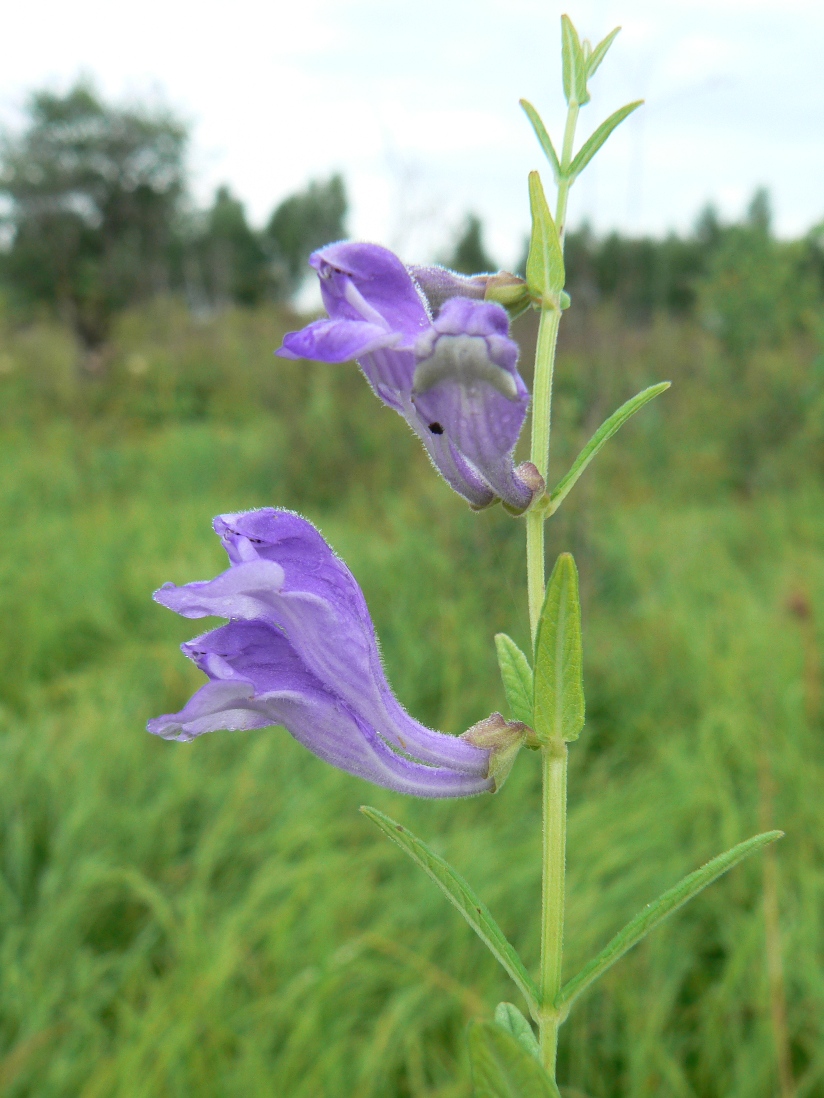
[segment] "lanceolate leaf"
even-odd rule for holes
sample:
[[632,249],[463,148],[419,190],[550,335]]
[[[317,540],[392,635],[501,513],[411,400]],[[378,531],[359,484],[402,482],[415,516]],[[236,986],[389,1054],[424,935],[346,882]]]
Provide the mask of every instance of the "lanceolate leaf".
[[586,85],[587,69],[580,40],[577,31],[568,16],[564,14],[561,18],[562,28],[562,67],[564,92],[568,103],[573,101],[582,106],[590,100]]
[[581,625],[577,570],[572,555],[565,553],[559,556],[549,581],[537,633],[534,673],[534,730],[539,740],[576,740],[583,726],[585,709],[583,688]]
[[584,144],[574,158],[568,170],[569,177],[574,179],[590,161],[620,123],[634,111],[643,104],[643,99],[626,105],[615,112],[597,128]]
[[538,172],[529,173],[529,189],[532,224],[530,244],[526,268],[526,277],[529,291],[545,301],[559,294],[563,288],[565,279],[563,252],[555,223],[552,217]]
[[712,882],[752,853],[782,837],[784,833],[776,830],[761,834],[744,841],[692,873],[645,908],[622,930],[571,980],[562,988],[556,1006],[569,1005],[609,968],[671,913],[691,899]]
[[501,676],[511,716],[514,720],[522,722],[531,728],[533,724],[533,671],[526,656],[509,636],[501,632],[494,637]]
[[521,99],[520,104],[528,117],[541,146],[552,168],[556,182],[560,177],[560,164],[557,154],[550,137],[540,117],[534,107],[526,99]]
[[588,78],[594,74],[600,65],[612,43],[619,32],[621,28],[617,27],[604,38],[593,50],[587,64],[587,74]]
[[363,806],[359,810],[406,852],[430,877],[459,911],[511,977],[525,997],[532,1011],[537,1010],[538,990],[517,953],[508,941],[486,906],[462,877],[424,843],[404,827],[374,808]]
[[647,388],[626,402],[603,423],[579,454],[569,471],[556,486],[550,496],[549,514],[554,513],[589,464],[601,448],[619,429],[630,417],[647,403],[670,387],[671,382],[662,382]]
[[541,1054],[539,1045],[532,1026],[516,1006],[510,1003],[502,1002],[497,1006],[494,1016],[495,1023],[516,1039],[522,1047],[540,1062]]
[[471,1027],[469,1036],[470,1056],[475,1098],[560,1098],[558,1089],[541,1064],[509,1033],[496,1024],[487,1022],[476,1022]]

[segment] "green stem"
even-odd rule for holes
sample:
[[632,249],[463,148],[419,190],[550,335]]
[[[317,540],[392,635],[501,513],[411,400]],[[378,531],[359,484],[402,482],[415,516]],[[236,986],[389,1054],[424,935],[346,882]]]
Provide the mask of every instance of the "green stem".
[[540,987],[541,993],[540,1040],[543,1064],[555,1080],[558,1032],[562,1019],[554,1005],[561,988],[564,921],[565,867],[566,847],[566,805],[568,749],[566,743],[553,741],[542,749],[543,765],[543,859],[541,969]]
[[[541,309],[534,372],[532,410],[531,460],[546,482],[548,473],[551,420],[551,406],[555,356],[561,315],[559,307]],[[546,514],[537,508],[526,515],[527,549],[528,601],[532,642],[534,647],[544,595],[545,581],[544,525]],[[569,104],[563,142],[555,221],[563,247],[567,204],[570,182],[566,174],[572,160],[574,137],[579,108],[574,101]]]
[[563,245],[566,222],[566,211],[570,182],[567,173],[573,157],[573,149],[574,137],[580,105],[573,101],[569,103],[561,156],[561,172],[559,181],[555,221],[559,236]]
[[[542,1060],[553,1082],[555,1078],[559,1027],[564,1016],[554,1005],[561,988],[563,944],[566,838],[567,745],[563,742],[551,741],[543,746],[543,859],[542,896],[540,1040]],[[548,474],[552,391],[555,355],[561,314],[558,302],[542,309],[536,351],[533,389],[531,459],[545,480]],[[537,508],[526,515],[527,541],[528,603],[533,647],[535,643],[545,592],[544,510]],[[574,138],[579,106],[571,101],[568,111],[563,142],[556,211],[556,225],[563,244],[569,186],[568,169],[572,159]]]

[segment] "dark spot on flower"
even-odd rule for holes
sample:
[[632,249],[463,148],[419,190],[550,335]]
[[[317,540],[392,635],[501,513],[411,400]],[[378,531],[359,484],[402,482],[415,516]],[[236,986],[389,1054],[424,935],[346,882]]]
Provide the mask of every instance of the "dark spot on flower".
[[444,428],[439,422],[435,421],[428,425],[430,432],[437,435],[440,435],[444,433]]

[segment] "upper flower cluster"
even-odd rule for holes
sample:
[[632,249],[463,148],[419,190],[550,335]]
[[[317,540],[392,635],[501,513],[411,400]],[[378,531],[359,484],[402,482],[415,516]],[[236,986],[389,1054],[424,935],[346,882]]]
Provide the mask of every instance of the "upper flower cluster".
[[529,394],[517,369],[518,347],[508,334],[509,318],[503,306],[483,300],[488,276],[463,277],[439,267],[406,267],[393,253],[379,245],[343,242],[326,247],[312,254],[309,262],[318,272],[324,304],[330,317],[287,335],[278,354],[291,358],[309,358],[337,364],[356,358],[375,393],[384,403],[402,415],[422,441],[435,465],[450,485],[475,508],[483,508],[500,499],[517,514],[526,510],[545,485],[531,462],[514,467],[513,452],[529,406]]
[[182,646],[184,652],[209,678],[180,712],[150,720],[148,730],[163,738],[187,741],[215,729],[251,729],[280,724],[316,755],[337,767],[381,786],[423,797],[456,797],[494,790],[502,781],[521,738],[523,726],[508,724],[497,713],[458,738],[432,730],[416,722],[402,707],[387,684],[371,619],[358,582],[311,523],[294,513],[269,509],[220,516],[213,521],[230,561],[230,568],[214,579],[177,586],[168,583],[154,594],[157,601],[187,618],[218,616],[230,621]]

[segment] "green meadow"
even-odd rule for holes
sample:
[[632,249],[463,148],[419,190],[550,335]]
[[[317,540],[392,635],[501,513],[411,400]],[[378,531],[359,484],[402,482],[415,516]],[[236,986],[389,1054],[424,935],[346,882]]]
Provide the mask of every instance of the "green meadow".
[[[298,510],[317,524],[361,582],[377,625],[390,682],[417,718],[455,734],[504,704],[491,638],[500,629],[527,645],[523,524],[496,508],[476,516],[438,480],[402,420],[377,402],[356,370],[272,359],[290,317],[263,308],[198,319],[165,302],[121,316],[100,375],[84,375],[68,332],[46,321],[0,328],[0,1094],[26,1098],[469,1098],[466,1024],[519,994],[434,886],[356,810],[364,802],[390,813],[442,852],[479,891],[530,964],[538,963],[540,778],[536,756],[524,751],[499,795],[449,803],[413,802],[330,769],[280,730],[210,734],[189,745],[162,742],[144,732],[148,717],[178,709],[201,680],[177,646],[201,629],[151,602],[156,586],[214,576],[224,562],[210,523],[216,513],[272,504]],[[550,524],[549,553],[575,552],[583,593],[588,725],[571,752],[567,976],[656,894],[722,850],[773,825],[787,832],[780,844],[740,865],[652,934],[580,1001],[562,1032],[559,1076],[571,1098],[785,1098],[788,1071],[798,1098],[824,1097],[824,352],[820,339],[792,332],[736,357],[693,320],[658,319],[634,328],[608,307],[571,309],[561,338],[551,462],[557,480],[600,421],[635,391],[667,377],[674,385],[612,439]],[[519,321],[527,356],[533,331]]]

